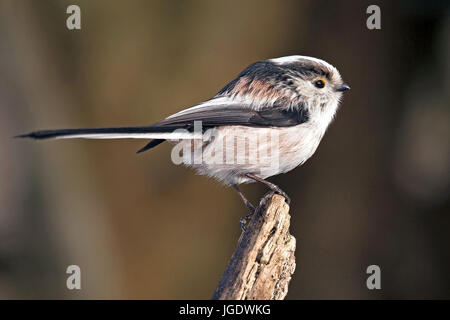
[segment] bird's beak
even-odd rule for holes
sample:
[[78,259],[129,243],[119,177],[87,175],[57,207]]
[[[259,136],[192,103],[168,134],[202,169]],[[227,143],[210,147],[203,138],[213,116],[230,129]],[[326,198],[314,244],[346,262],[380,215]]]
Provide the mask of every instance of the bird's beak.
[[335,90],[341,92],[342,92],[346,91],[350,89],[350,87],[347,83],[343,83],[340,87]]

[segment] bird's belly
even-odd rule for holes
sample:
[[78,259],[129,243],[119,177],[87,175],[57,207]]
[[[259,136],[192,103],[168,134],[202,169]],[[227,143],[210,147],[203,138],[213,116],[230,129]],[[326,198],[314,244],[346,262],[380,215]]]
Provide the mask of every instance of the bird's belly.
[[205,133],[203,140],[183,140],[175,146],[184,154],[180,162],[196,169],[199,174],[210,176],[228,185],[245,183],[253,181],[244,176],[247,172],[265,178],[292,170],[306,161],[315,151],[322,137],[322,133],[309,124],[302,124],[297,126],[282,128],[260,128],[240,126],[225,126]]

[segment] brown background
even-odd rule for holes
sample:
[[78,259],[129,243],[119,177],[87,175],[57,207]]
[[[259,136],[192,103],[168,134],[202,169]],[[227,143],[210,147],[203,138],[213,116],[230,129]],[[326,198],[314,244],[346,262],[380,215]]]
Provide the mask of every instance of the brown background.
[[[359,1],[112,1],[0,1],[0,298],[132,298],[185,299],[210,298],[239,237],[238,218],[247,212],[234,191],[170,162],[170,145],[162,145],[151,152],[135,155],[145,141],[67,141],[35,142],[11,139],[14,135],[37,129],[121,125],[146,125],[212,96],[246,66],[258,60],[294,54],[317,56],[335,65],[352,88],[315,155],[303,167],[272,179],[292,196],[293,234],[298,239],[297,268],[288,293],[289,299],[362,298],[450,298],[450,204],[449,200],[450,154],[450,13],[444,1]],[[67,265],[78,264],[82,271],[82,290],[76,292],[65,289]],[[70,32],[66,27],[66,8],[70,4],[79,4],[82,11],[82,30]],[[369,291],[366,287],[366,268],[373,263],[382,269],[382,291]],[[366,28],[367,5],[379,4],[382,16],[382,30],[371,31]],[[254,202],[266,191],[261,185],[250,185],[242,188]]]

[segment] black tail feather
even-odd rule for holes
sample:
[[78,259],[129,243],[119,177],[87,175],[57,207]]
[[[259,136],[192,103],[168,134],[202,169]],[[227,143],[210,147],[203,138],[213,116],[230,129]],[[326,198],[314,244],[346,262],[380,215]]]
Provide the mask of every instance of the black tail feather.
[[142,148],[137,151],[137,153],[141,153],[153,148],[162,143],[166,141],[165,139],[153,139],[146,145]]
[[15,138],[47,139],[65,136],[84,134],[118,134],[151,133],[155,133],[172,132],[177,127],[171,126],[141,126],[139,127],[119,127],[97,128],[64,129],[53,130],[49,130],[37,131],[26,134],[15,136]]

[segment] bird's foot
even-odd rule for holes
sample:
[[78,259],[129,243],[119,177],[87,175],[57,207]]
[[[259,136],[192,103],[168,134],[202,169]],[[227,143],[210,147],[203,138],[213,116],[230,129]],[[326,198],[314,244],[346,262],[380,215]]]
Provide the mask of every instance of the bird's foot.
[[270,182],[253,174],[247,173],[246,175],[247,177],[256,181],[262,183],[267,186],[270,190],[283,196],[288,204],[289,205],[291,201],[290,197],[279,187],[273,183]]
[[280,195],[284,197],[287,204],[290,205],[291,201],[290,197],[281,189],[281,188],[277,187],[273,189],[273,192]]

